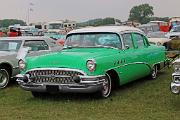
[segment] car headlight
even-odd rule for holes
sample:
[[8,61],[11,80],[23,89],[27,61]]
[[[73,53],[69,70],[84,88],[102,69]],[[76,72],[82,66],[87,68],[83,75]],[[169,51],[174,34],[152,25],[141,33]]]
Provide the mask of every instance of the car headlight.
[[18,65],[20,69],[25,69],[26,66],[24,61],[22,59],[18,61]]
[[96,64],[95,60],[88,60],[86,64],[87,69],[91,72],[93,72],[96,68]]

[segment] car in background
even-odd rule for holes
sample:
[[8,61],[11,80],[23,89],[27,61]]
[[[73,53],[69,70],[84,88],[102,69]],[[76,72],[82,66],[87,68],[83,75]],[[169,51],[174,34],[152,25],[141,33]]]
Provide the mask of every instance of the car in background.
[[18,65],[18,63],[17,54],[20,49],[25,47],[29,47],[30,48],[29,55],[36,52],[41,51],[41,52],[44,51],[44,52],[51,51],[57,47],[59,47],[59,46],[55,44],[54,40],[51,39],[46,37],[4,37],[0,38],[0,88],[5,88],[8,84],[11,79],[12,78],[16,76],[20,71]]
[[166,64],[165,47],[161,46],[152,45],[148,42],[147,38],[144,33],[139,29],[133,27],[121,26],[105,26],[103,27],[98,27],[84,28],[71,31],[67,35],[65,44],[63,49],[59,52],[54,53],[41,56],[32,57],[28,57],[24,60],[19,60],[19,67],[22,69],[21,74],[19,74],[17,80],[19,84],[24,90],[31,91],[34,97],[38,97],[46,93],[70,92],[79,93],[96,93],[100,96],[105,98],[111,95],[112,88],[122,85],[149,75],[154,79],[157,77],[158,70],[164,67]]
[[42,30],[41,30],[37,28],[23,28],[25,29],[22,28],[21,30],[22,36],[43,36],[44,35]]
[[144,24],[137,26],[137,27],[142,30],[145,34],[147,34],[151,32],[159,32],[160,30],[159,26],[157,25],[159,24],[153,23],[146,23],[148,24]]
[[167,34],[164,32],[158,31],[160,32],[151,32],[147,34],[148,38],[148,41],[152,44],[166,46],[164,47],[168,48],[167,43],[168,42],[172,40],[170,39],[165,36]]
[[57,32],[53,31],[46,31],[48,32],[44,32],[44,36],[49,37],[55,40],[61,39],[65,39],[66,34],[65,36],[65,34],[61,34]]
[[178,26],[174,26],[170,31],[171,32],[168,32],[165,36],[170,39],[179,39],[180,37],[180,25],[176,25]]

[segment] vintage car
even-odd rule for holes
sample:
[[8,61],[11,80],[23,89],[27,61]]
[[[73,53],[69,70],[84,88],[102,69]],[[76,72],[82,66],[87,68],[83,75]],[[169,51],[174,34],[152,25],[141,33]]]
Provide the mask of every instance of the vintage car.
[[124,26],[105,26],[101,27],[97,27],[85,28],[74,30],[68,33],[64,47],[61,51],[54,53],[46,55],[33,57],[28,57],[24,60],[19,60],[19,66],[22,71],[18,76],[17,80],[20,86],[25,90],[32,92],[33,96],[37,97],[47,93],[69,92],[80,93],[96,93],[102,97],[106,98],[111,94],[112,88],[119,86],[149,75],[154,79],[157,77],[158,70],[159,70],[166,65],[165,47],[162,46],[150,45],[147,39],[142,31],[136,28]]
[[177,94],[179,94],[180,92],[180,59],[178,59],[173,62],[174,68],[174,73],[172,75],[171,89],[172,93]]
[[172,39],[176,38],[180,38],[180,25],[178,25],[174,27],[169,31],[171,32],[168,32],[165,36],[168,38]]
[[159,31],[160,32],[150,32],[147,34],[149,43],[157,45],[162,45],[166,47],[167,49],[167,42],[171,41],[172,40],[168,38],[164,35],[167,33],[163,32]]
[[0,39],[0,88],[5,88],[8,84],[11,79],[9,78],[15,77],[20,71],[18,65],[18,59],[16,59],[18,51],[22,48],[25,47],[30,47],[31,51],[28,53],[31,54],[37,51],[50,51],[57,46],[53,40],[49,38],[43,37],[3,37],[1,38]]

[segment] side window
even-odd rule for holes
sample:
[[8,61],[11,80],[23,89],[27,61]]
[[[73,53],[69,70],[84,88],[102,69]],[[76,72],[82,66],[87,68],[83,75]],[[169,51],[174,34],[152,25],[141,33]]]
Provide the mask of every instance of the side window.
[[122,35],[123,39],[124,45],[129,47],[130,48],[134,48],[133,41],[132,43],[132,38],[130,33],[126,33]]
[[145,46],[144,43],[144,39],[143,35],[142,35],[138,33],[134,33],[134,39],[138,48],[141,48]]
[[31,47],[31,51],[35,51],[44,50],[48,50],[49,48],[47,44],[44,40],[26,40],[23,46],[30,47]]

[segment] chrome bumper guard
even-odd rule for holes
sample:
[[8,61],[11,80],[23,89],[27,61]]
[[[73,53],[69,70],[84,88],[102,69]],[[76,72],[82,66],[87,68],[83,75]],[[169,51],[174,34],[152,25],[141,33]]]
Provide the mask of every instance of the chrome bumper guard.
[[172,76],[173,81],[171,83],[171,89],[172,93],[177,94],[179,94],[180,92],[180,80],[179,82],[180,78],[179,74],[175,73],[173,73]]
[[17,80],[16,80],[22,89],[29,91],[40,92],[60,92],[65,93],[69,92],[73,93],[90,93],[98,91],[102,89],[103,88],[103,84],[105,81],[105,77],[104,75],[100,76],[79,76],[80,80],[78,83],[68,84],[49,83],[34,83],[30,81],[25,82],[24,80],[23,80],[25,76],[27,79],[27,76],[19,74],[19,75],[15,76],[17,77]]

